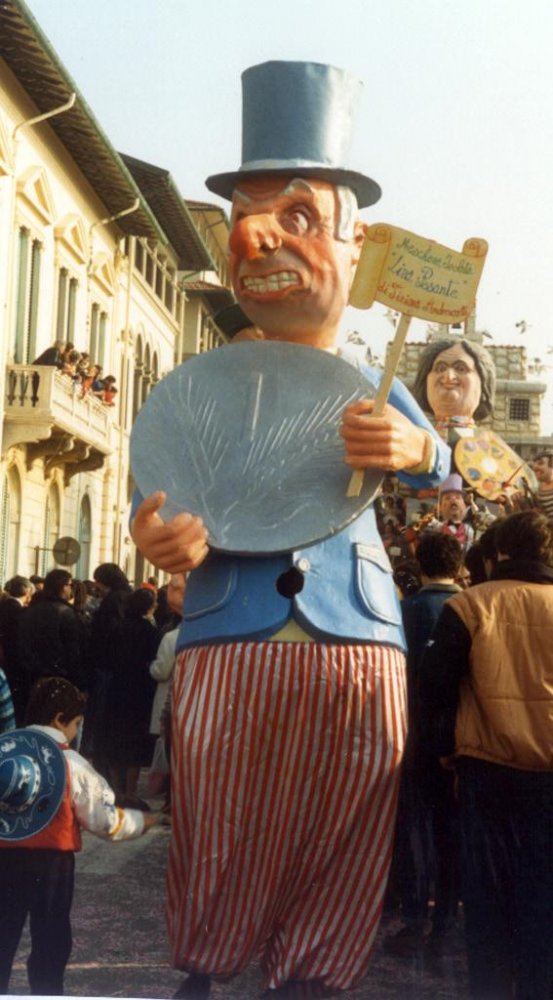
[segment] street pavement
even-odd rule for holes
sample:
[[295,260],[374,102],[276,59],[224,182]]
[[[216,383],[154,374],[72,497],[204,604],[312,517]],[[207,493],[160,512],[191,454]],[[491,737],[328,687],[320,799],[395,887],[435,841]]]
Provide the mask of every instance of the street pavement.
[[[74,942],[72,956],[66,972],[65,987],[67,995],[83,997],[130,997],[171,998],[184,977],[170,967],[164,920],[164,872],[170,829],[158,826],[137,841],[109,844],[85,834],[83,851],[77,856],[76,887],[72,918]],[[389,957],[382,948],[384,937],[399,926],[398,919],[384,919],[370,970],[366,980],[355,989],[341,994],[342,1000],[467,1000],[466,973],[461,939],[456,939],[448,956],[428,966],[421,957],[402,959]],[[229,983],[214,983],[211,993],[212,1000],[257,1000],[263,987],[260,971],[253,966]],[[11,994],[27,995],[29,991],[26,976],[25,959],[29,949],[28,931],[26,932],[18,953],[10,985]]]

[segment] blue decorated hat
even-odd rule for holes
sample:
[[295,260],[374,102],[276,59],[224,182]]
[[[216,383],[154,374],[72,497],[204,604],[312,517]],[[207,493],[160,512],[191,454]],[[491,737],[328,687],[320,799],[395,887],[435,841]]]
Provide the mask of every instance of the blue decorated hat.
[[237,171],[213,175],[207,178],[206,184],[209,190],[231,201],[233,192],[242,179],[275,174],[310,177],[350,187],[355,193],[360,208],[373,204],[381,197],[381,189],[377,183],[365,175],[347,168],[355,112],[363,85],[357,78],[338,68],[318,63],[271,61],[248,68],[242,75],[243,107],[242,164]]
[[57,813],[63,797],[66,780],[66,770],[63,752],[55,741],[45,734],[31,727],[6,733],[0,737],[0,840],[17,841],[26,839],[38,833],[48,825]]

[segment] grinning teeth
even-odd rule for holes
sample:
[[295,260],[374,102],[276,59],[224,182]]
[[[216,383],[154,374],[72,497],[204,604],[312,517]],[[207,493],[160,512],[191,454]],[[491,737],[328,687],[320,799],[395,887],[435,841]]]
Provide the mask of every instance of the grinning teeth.
[[247,289],[257,293],[276,291],[281,289],[299,284],[297,273],[290,271],[283,271],[264,277],[254,277],[252,276],[243,278],[243,286]]

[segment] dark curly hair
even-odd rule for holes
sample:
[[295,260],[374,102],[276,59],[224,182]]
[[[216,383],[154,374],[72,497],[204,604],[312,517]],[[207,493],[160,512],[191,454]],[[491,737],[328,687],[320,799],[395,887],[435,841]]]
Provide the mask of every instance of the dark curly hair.
[[432,578],[444,577],[453,578],[459,573],[463,560],[463,553],[459,542],[453,536],[430,531],[423,534],[416,551],[416,557],[422,573],[427,577]]
[[498,554],[507,556],[512,559],[521,558],[528,560],[541,562],[553,566],[553,526],[546,516],[536,511],[522,511],[510,515],[497,523],[494,539]]
[[25,725],[50,725],[57,715],[61,714],[63,724],[67,724],[77,717],[84,714],[87,697],[65,678],[59,677],[46,677],[38,680],[32,688],[25,715]]
[[130,585],[126,576],[117,564],[111,563],[101,563],[94,571],[93,576],[94,580],[102,584],[111,591],[125,590],[130,591]]

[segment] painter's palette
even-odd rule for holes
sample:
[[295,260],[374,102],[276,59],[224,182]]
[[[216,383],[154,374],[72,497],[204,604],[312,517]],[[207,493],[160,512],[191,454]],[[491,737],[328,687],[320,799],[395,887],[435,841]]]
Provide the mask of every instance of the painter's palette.
[[524,490],[526,485],[531,491],[537,490],[537,483],[533,471],[510,446],[491,430],[480,430],[472,437],[462,438],[456,445],[454,451],[455,465],[465,480],[479,495],[488,500],[495,501],[501,496],[519,490]]

